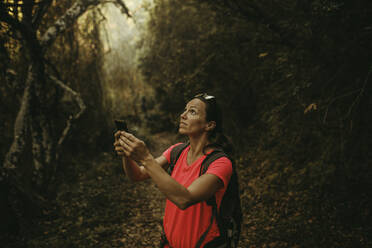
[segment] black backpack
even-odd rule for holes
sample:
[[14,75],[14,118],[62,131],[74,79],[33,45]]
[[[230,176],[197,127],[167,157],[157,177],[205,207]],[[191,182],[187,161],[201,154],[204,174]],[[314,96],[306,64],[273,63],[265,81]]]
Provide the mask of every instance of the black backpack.
[[[205,245],[204,248],[212,247],[215,248],[233,248],[237,247],[240,235],[241,229],[242,215],[238,179],[234,163],[223,151],[222,149],[216,149],[209,154],[207,156],[203,161],[200,169],[199,176],[205,174],[212,162],[222,157],[228,157],[232,162],[233,171],[225,193],[222,199],[219,213],[217,210],[217,205],[215,195],[205,202],[212,207],[212,214],[210,224],[207,229],[202,235],[196,244],[196,248],[200,248],[213,223],[213,219],[216,218],[220,233],[220,237],[219,237]],[[177,161],[182,152],[190,143],[182,143],[173,148],[170,155],[170,164],[168,168],[168,173],[171,175]]]

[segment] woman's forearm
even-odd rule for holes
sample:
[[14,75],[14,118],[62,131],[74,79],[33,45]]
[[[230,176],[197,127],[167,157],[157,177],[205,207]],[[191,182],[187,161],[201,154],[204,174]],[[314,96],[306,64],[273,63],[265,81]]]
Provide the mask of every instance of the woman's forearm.
[[142,140],[140,140],[130,133],[125,132],[121,132],[119,142],[125,156],[130,158],[129,160],[137,161],[134,167],[130,161],[128,164],[123,161],[123,165],[129,177],[133,180],[143,180],[144,175],[151,178],[158,187],[160,191],[164,193],[166,197],[181,209],[185,209],[195,202],[189,190],[172,178],[162,167],[169,163],[163,155],[156,159],[152,156],[145,144]]
[[175,180],[163,169],[161,167],[156,161],[156,160],[152,158],[147,158],[143,163],[147,173],[152,179],[162,193],[172,202],[181,209],[185,209],[193,203],[191,194],[187,188],[180,184]]
[[122,156],[122,165],[125,173],[128,178],[132,181],[141,181],[146,179],[149,178],[145,171],[146,169],[142,167],[142,168],[134,161],[124,156]]

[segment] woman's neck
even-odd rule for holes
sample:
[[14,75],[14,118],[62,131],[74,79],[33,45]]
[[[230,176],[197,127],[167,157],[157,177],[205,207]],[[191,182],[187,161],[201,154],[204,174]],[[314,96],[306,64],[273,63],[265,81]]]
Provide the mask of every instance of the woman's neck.
[[210,143],[207,138],[207,134],[203,135],[195,137],[196,136],[191,137],[189,136],[190,145],[190,149],[189,152],[192,157],[197,157],[204,154],[204,147]]

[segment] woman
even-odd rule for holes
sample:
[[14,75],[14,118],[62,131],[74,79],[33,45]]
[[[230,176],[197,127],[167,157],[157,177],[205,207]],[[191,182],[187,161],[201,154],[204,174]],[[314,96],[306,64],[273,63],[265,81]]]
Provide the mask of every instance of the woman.
[[[177,145],[170,146],[159,158],[154,158],[149,151],[144,142],[127,132],[119,131],[115,134],[115,151],[122,156],[123,166],[126,174],[132,181],[140,181],[148,178],[152,179],[159,189],[167,198],[163,225],[167,243],[163,247],[185,248],[198,247],[208,247],[208,244],[219,236],[219,230],[215,219],[210,227],[212,213],[211,207],[205,202],[214,195],[218,206],[219,207],[232,173],[232,162],[226,157],[222,157],[211,163],[206,173],[199,177],[200,166],[204,158],[216,148],[224,148],[227,140],[222,132],[222,117],[215,98],[206,94],[199,94],[189,101],[180,117],[179,133],[188,136],[189,146],[184,149],[178,159],[171,176],[165,171],[169,167],[171,150]],[[209,230],[203,239],[200,238],[207,229]]]

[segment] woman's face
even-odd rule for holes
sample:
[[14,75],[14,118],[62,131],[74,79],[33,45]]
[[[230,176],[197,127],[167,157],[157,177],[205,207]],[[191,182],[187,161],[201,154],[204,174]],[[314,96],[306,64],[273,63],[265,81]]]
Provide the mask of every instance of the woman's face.
[[199,135],[207,131],[206,110],[206,106],[204,102],[199,99],[195,98],[188,102],[183,113],[182,113],[180,117],[179,132],[180,134],[191,135]]

